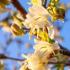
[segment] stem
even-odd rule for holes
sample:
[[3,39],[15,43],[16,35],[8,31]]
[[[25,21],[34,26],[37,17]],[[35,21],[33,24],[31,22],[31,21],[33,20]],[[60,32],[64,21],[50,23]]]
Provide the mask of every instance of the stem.
[[12,4],[15,6],[18,11],[20,11],[20,13],[24,16],[22,17],[26,18],[26,14],[27,14],[26,10],[22,7],[18,0],[12,0]]

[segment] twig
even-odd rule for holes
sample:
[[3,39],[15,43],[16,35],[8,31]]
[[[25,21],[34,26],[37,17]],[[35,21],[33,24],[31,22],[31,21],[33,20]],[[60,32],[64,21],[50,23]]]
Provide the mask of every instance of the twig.
[[20,61],[24,61],[24,59],[20,59],[11,57],[9,57],[3,54],[0,54],[0,60],[10,59],[11,60]]
[[20,13],[24,16],[22,17],[26,18],[26,14],[27,14],[26,10],[22,7],[18,0],[12,0],[12,4],[15,6],[18,11],[20,11]]
[[66,66],[70,66],[70,61],[66,62],[61,62],[49,61],[48,64],[64,64]]
[[60,53],[64,55],[70,56],[70,50],[69,50],[65,48],[61,45],[59,43],[60,49]]
[[[0,54],[0,60],[4,60],[8,59],[18,61],[24,61],[26,59],[21,59],[9,57],[3,54]],[[70,66],[70,61],[65,62],[61,62],[51,61],[51,60],[47,63],[50,64],[64,64],[66,66]]]
[[44,0],[44,5],[43,3],[44,8],[46,8],[47,0]]

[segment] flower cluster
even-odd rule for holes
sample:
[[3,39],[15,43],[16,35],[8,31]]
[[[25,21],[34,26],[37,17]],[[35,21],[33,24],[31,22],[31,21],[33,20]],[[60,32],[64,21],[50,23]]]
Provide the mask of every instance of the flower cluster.
[[[22,36],[28,32],[30,36],[30,37],[35,36],[34,42],[35,40],[34,50],[35,50],[33,54],[28,57],[29,56],[25,56],[26,60],[24,61],[24,65],[21,65],[23,66],[19,69],[22,70],[47,70],[45,69],[49,70],[47,69],[47,65],[49,61],[49,60],[55,56],[56,56],[57,53],[59,53],[60,48],[58,44],[58,41],[56,41],[56,37],[58,39],[60,38],[61,40],[60,33],[60,32],[58,28],[54,26],[54,24],[53,23],[58,20],[64,21],[65,13],[66,8],[65,7],[64,5],[59,3],[59,0],[50,0],[49,4],[48,4],[46,8],[46,3],[47,5],[46,1],[48,0],[30,0],[31,7],[30,7],[28,12],[25,18],[22,17],[20,13],[19,15],[20,12],[11,12],[11,9],[9,12],[11,13],[11,17],[10,18],[12,22],[9,22],[8,21],[8,20],[7,18],[6,22],[8,22],[3,24],[0,24],[0,26],[3,26],[9,28],[9,29],[12,33],[14,35],[18,36]],[[0,6],[3,11],[5,6],[4,4],[8,5],[7,4],[11,2],[8,0],[5,1],[3,0],[0,1],[1,5]],[[10,25],[8,23],[11,23]],[[19,8],[20,10],[20,7]]]
[[[44,65],[47,64],[48,64],[48,62],[50,59],[51,58],[56,55],[55,50],[59,51],[58,50],[60,49],[58,45],[58,42],[55,41],[55,37],[59,37],[60,36],[59,31],[53,24],[53,22],[49,21],[49,16],[51,20],[54,21],[58,20],[59,19],[63,21],[63,20],[65,16],[65,8],[64,8],[60,6],[58,6],[59,4],[59,0],[50,0],[50,2],[47,8],[44,8],[42,4],[42,0],[31,0],[31,4],[33,5],[29,8],[29,11],[27,15],[26,14],[26,19],[24,20],[23,25],[28,28],[30,28],[29,34],[31,35],[29,36],[34,36],[32,35],[36,36],[35,41],[36,44],[34,46],[35,51],[34,52],[30,57],[27,57],[26,62],[24,64],[22,69],[19,70],[27,70],[27,69],[30,70],[46,70],[47,68],[45,67],[48,67]],[[26,66],[26,69],[25,68]]]

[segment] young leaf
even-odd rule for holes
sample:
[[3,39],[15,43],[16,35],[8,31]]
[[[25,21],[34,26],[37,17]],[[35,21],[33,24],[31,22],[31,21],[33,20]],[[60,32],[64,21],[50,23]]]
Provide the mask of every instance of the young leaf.
[[[62,6],[59,5],[59,0],[51,0],[47,8],[48,12],[51,14],[51,19],[53,23],[54,21],[58,20],[58,19],[63,20],[65,16],[65,8]],[[58,5],[59,5],[59,6]]]

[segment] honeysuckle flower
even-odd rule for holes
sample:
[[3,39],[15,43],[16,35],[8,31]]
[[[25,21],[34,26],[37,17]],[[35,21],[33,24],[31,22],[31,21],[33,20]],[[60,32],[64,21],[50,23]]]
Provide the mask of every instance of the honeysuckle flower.
[[[40,41],[35,44],[37,45],[34,45],[34,47],[35,51],[39,50],[43,52],[46,51],[50,53],[53,52],[54,53],[55,48],[56,50],[56,46],[58,50],[59,48],[59,46],[55,43],[52,44],[44,41]],[[43,48],[43,49],[42,50],[42,48]],[[44,50],[44,48],[45,48],[45,49]],[[50,50],[49,51],[49,49],[50,49]]]
[[25,62],[23,66],[22,66],[20,70],[26,70],[27,68],[31,70],[47,70],[47,69],[44,63],[46,63],[47,64],[50,58],[50,54],[52,54],[52,52],[55,56],[54,50],[58,50],[59,48],[57,44],[51,44],[47,42],[43,41],[41,41],[37,43],[34,47],[35,51],[32,55],[28,57],[29,56],[25,57],[27,56],[23,56],[28,60],[25,60]]
[[34,45],[35,53],[39,55],[44,63],[45,62],[46,62],[47,59],[49,59],[51,54],[55,55],[55,52],[53,51],[58,50],[60,49],[58,45],[55,43],[52,44],[44,41],[40,41],[35,44],[37,45]]
[[[47,20],[47,16],[49,16],[49,14],[46,9],[41,6],[42,7],[31,6],[33,7],[29,8],[29,13],[27,15],[27,20],[26,18],[25,22],[23,22],[24,25],[28,27],[32,27],[33,23],[34,25],[39,23],[41,25],[43,25],[45,22],[50,22],[48,21]],[[43,20],[42,21],[42,19],[43,19]],[[44,23],[42,23],[42,22],[43,22]],[[48,23],[46,23],[46,24],[47,24]],[[41,23],[40,23],[40,22],[41,22]]]
[[19,69],[22,70],[40,70],[38,69],[42,70],[46,70],[46,69],[42,61],[41,60],[40,56],[36,54],[32,54],[31,56],[27,57],[27,60],[25,60],[24,65]]
[[[48,40],[48,37],[53,38],[53,35],[54,35],[54,30],[53,30],[53,26],[51,22],[48,21],[48,16],[49,16],[49,14],[48,11],[44,7],[41,6],[39,7],[38,6],[32,6],[31,8],[29,8],[29,13],[27,14],[27,19],[23,23],[26,27],[30,28],[30,33],[32,35],[36,34],[37,35],[37,38],[40,37],[42,40],[47,41]],[[47,29],[48,30],[48,33],[47,33],[47,31],[44,31],[44,29]],[[49,36],[48,36],[48,33],[49,33]],[[40,29],[42,29],[42,31]],[[42,33],[40,34],[40,33]],[[41,34],[42,34],[42,35]],[[40,36],[41,35],[41,36]],[[45,37],[46,36],[46,37]]]
[[28,65],[27,65],[30,70],[46,70],[46,69],[42,61],[41,62],[41,58],[36,54],[34,54],[29,58],[27,59],[28,63]]

